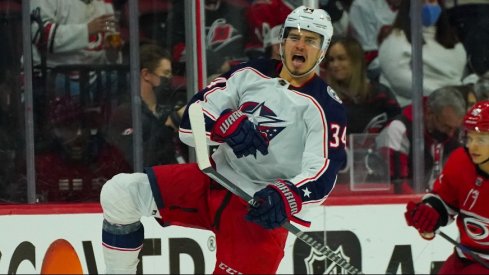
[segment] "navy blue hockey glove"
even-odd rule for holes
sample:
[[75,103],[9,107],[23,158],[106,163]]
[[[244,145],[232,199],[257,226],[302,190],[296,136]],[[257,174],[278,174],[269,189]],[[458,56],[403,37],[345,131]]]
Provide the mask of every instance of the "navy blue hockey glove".
[[306,226],[310,224],[294,216],[296,214],[302,209],[302,200],[297,187],[288,181],[279,180],[274,183],[269,185],[261,190],[255,193],[253,198],[256,202],[256,206],[251,206],[246,217],[247,220],[257,223],[267,229],[273,229],[282,226],[288,219]]
[[265,134],[259,131],[254,123],[248,120],[247,116],[239,110],[235,111],[228,109],[226,109],[217,120],[213,127],[210,139],[219,142],[226,142],[233,150],[233,151],[238,158],[252,154],[256,157],[256,151],[258,150],[264,155],[268,154],[268,140]]

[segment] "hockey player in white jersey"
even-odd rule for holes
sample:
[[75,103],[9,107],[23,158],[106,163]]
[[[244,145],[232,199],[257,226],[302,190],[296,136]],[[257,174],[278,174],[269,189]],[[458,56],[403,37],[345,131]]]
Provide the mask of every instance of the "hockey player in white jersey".
[[[287,17],[281,32],[281,60],[258,60],[239,65],[216,79],[193,97],[187,106],[197,102],[203,106],[210,145],[219,145],[217,150],[211,157],[211,161],[216,170],[251,195],[259,204],[253,207],[216,183],[200,171],[196,163],[156,166],[144,169],[146,173],[118,174],[106,183],[101,193],[101,201],[104,216],[103,231],[103,247],[107,273],[135,273],[144,237],[144,231],[140,220],[141,216],[154,216],[162,226],[173,225],[208,229],[215,233],[217,245],[215,273],[226,273],[230,271],[245,274],[271,274],[276,272],[282,258],[288,231],[281,227],[287,220],[306,226],[312,221],[308,216],[308,209],[322,204],[335,185],[337,172],[345,165],[346,117],[343,105],[334,92],[314,71],[327,51],[333,31],[330,18],[326,11],[300,6]],[[179,129],[180,139],[193,147],[192,131],[186,110]]]

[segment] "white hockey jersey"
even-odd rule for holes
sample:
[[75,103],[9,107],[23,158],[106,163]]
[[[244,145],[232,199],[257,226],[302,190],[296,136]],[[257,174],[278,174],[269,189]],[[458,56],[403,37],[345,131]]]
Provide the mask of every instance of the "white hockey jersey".
[[89,1],[75,0],[31,0],[31,11],[39,7],[43,26],[41,27],[36,23],[32,23],[32,34],[33,44],[37,47],[33,47],[33,61],[35,65],[40,64],[41,60],[41,55],[40,50],[45,49],[47,52],[47,67],[53,67],[57,65],[80,64],[105,64],[106,60],[105,51],[103,47],[103,34],[89,35],[87,24],[93,19],[102,15],[114,13],[112,2],[111,0],[93,0]]
[[[251,195],[278,179],[287,179],[299,188],[303,202],[303,210],[297,217],[308,219],[302,213],[311,205],[320,204],[325,200],[335,184],[338,171],[345,165],[346,159],[345,147],[346,137],[346,115],[343,105],[332,89],[322,80],[317,75],[301,87],[294,87],[278,76],[282,65],[281,61],[260,59],[239,65],[227,73],[217,78],[204,89],[195,95],[189,104],[200,100],[205,114],[208,137],[215,122],[222,112],[227,109],[240,110],[248,116],[269,139],[268,155],[263,155],[257,151],[256,157],[252,155],[238,159],[227,144],[221,144],[212,156],[217,171]],[[194,146],[187,112],[185,112],[179,131],[181,140],[190,146]],[[217,144],[209,140],[209,144]]]

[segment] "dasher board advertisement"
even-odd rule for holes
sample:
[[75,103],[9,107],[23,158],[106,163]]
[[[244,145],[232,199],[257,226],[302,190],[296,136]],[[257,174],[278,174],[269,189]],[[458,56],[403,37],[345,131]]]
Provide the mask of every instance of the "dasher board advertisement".
[[[338,253],[353,265],[367,274],[425,274],[436,273],[441,263],[453,252],[453,245],[438,236],[430,242],[421,238],[415,229],[407,226],[404,217],[405,204],[382,204],[380,205],[358,205],[318,207],[312,228],[300,228],[324,241],[328,247]],[[101,244],[101,230],[103,217],[101,213],[61,214],[42,214],[0,215],[0,225],[3,234],[0,235],[0,274],[39,274],[53,272],[66,273],[101,274],[105,273]],[[152,218],[143,218],[145,233],[145,240],[137,273],[148,274],[210,274],[214,270],[216,244],[214,236],[210,231],[172,226],[163,228]],[[284,257],[278,270],[278,274],[346,274],[346,272],[320,254],[316,253],[302,241],[289,234]],[[454,239],[457,239],[457,228],[453,224],[441,230]],[[228,273],[233,275],[233,270],[223,265],[218,266]],[[260,251],[256,251],[257,257],[265,257]]]

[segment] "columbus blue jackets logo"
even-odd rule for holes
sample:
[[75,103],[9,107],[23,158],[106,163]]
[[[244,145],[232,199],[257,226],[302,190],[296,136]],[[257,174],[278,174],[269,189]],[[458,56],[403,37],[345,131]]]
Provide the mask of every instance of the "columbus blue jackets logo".
[[260,131],[266,134],[269,141],[279,134],[285,127],[285,121],[278,118],[274,112],[265,105],[265,102],[260,103],[252,102],[245,102],[240,108],[241,112],[248,114],[248,118],[256,125]]

